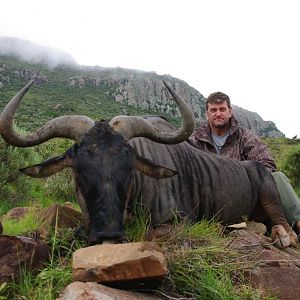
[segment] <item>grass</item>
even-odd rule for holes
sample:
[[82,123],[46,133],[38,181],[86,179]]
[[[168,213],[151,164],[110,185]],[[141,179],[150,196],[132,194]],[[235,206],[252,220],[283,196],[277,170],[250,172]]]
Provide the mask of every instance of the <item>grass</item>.
[[[237,253],[227,247],[228,239],[222,236],[219,224],[213,220],[208,221],[204,220],[195,224],[175,223],[168,235],[157,241],[162,246],[168,263],[169,275],[155,291],[157,295],[166,295],[171,299],[175,297],[181,299],[211,299],[215,300],[262,299],[266,300],[271,298],[263,297],[255,290],[243,283],[243,273],[249,266],[239,262]],[[47,242],[51,250],[50,262],[44,268],[33,273],[23,270],[20,280],[14,283],[8,283],[0,289],[0,299],[16,299],[49,300],[56,299],[60,291],[72,281],[71,261],[73,252],[77,249],[86,246],[84,241],[75,238],[72,230],[68,229],[58,230],[56,225]],[[150,220],[147,213],[140,207],[138,207],[136,217],[128,222],[126,227],[130,241],[144,241],[146,234],[150,227]],[[9,220],[3,223],[5,230],[9,229],[10,234],[22,234],[22,225],[24,231],[33,230],[40,225],[36,223],[35,213],[36,209],[32,208],[24,220],[12,222],[20,225],[12,224]]]
[[8,219],[3,222],[3,233],[7,235],[20,235],[25,233],[34,231],[39,228],[40,224],[37,216],[37,208],[33,206],[29,206],[31,207],[28,207],[28,211],[24,217],[20,219],[16,220],[17,219]]
[[[274,139],[270,138],[263,138],[263,142],[267,145],[275,161],[279,171],[283,171],[288,176],[293,187],[299,198],[300,198],[300,188],[299,184],[294,183],[299,181],[298,176],[294,174],[294,178],[289,176],[286,164],[288,155],[290,150],[295,148],[296,147],[300,147],[300,138],[296,139],[278,138]],[[296,165],[292,167],[296,169],[297,163]],[[299,163],[299,157],[298,159],[298,165]],[[298,170],[297,174],[300,172]]]
[[[158,296],[164,296],[169,299],[187,299],[218,300],[261,299],[268,300],[277,299],[270,296],[266,297],[261,295],[259,291],[252,288],[248,285],[244,284],[243,275],[245,271],[251,267],[251,262],[248,264],[242,263],[239,259],[241,255],[235,251],[227,247],[229,242],[227,238],[222,236],[222,232],[219,223],[214,220],[203,220],[194,224],[180,223],[175,223],[167,234],[156,241],[162,246],[168,263],[169,275],[161,284],[155,292]],[[149,228],[150,220],[147,213],[139,206],[136,218],[127,224],[127,231],[130,237],[130,241],[140,241],[145,239],[145,235]]]
[[187,224],[182,224],[175,227],[173,232],[163,244],[163,246],[168,261],[169,275],[164,281],[160,287],[160,292],[176,299],[188,299],[219,300],[256,299],[273,299],[269,297],[263,297],[259,292],[244,284],[243,279],[243,273],[250,266],[240,262],[239,257],[242,255],[227,247],[228,243],[228,239],[221,236],[220,228],[218,222],[204,220],[193,225]]

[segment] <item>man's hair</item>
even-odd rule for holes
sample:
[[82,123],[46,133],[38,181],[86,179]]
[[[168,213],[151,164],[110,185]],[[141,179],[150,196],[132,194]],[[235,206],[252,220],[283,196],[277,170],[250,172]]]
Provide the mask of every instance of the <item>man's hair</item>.
[[229,108],[231,108],[231,104],[229,96],[221,92],[215,92],[211,94],[210,94],[207,99],[206,102],[206,110],[208,110],[208,104],[220,104],[226,101]]

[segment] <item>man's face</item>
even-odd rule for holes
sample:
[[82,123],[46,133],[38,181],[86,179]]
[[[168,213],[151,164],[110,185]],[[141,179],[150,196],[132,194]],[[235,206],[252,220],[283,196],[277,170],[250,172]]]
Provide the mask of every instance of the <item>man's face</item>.
[[212,128],[225,128],[229,126],[230,119],[232,115],[232,109],[228,107],[228,105],[226,101],[223,102],[218,104],[214,104],[208,103],[208,108],[206,114],[209,123]]

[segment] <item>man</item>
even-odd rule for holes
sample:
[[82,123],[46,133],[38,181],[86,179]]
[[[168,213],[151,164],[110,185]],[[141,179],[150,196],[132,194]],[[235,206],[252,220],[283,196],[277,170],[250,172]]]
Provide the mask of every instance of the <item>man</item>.
[[207,122],[202,123],[193,133],[189,139],[189,143],[198,148],[207,152],[211,152],[226,156],[238,160],[254,160],[262,163],[273,176],[276,183],[280,195],[283,208],[288,221],[300,237],[300,201],[290,184],[286,176],[281,172],[276,171],[276,165],[266,145],[261,141],[259,137],[247,130],[242,128],[232,114],[232,109],[229,97],[225,93],[217,92],[212,94],[207,98],[206,109]]

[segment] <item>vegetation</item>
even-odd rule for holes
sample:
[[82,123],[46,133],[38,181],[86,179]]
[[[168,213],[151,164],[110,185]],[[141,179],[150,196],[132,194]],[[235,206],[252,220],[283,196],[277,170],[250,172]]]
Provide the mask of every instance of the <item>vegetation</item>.
[[299,187],[300,185],[300,142],[299,144],[292,147],[291,147],[287,153],[287,155],[283,165],[283,169],[287,175],[290,179],[292,183],[295,187]]
[[31,192],[37,188],[42,185],[39,183],[35,183],[26,176],[23,176],[19,171],[19,167],[28,165],[36,163],[40,158],[38,154],[33,149],[27,148],[17,148],[7,145],[1,137],[0,142],[0,206],[4,210],[10,209],[12,207],[23,202],[28,202],[31,196]]
[[280,138],[274,139],[268,138],[264,138],[263,140],[269,148],[274,158],[277,165],[278,169],[286,174],[290,181],[294,189],[300,198],[300,139],[294,139]]
[[[160,240],[161,244],[165,251],[169,269],[169,276],[154,290],[147,290],[159,296],[165,296],[171,299],[235,300],[242,299],[252,299],[271,300],[276,298],[263,296],[256,290],[243,283],[243,273],[249,268],[250,264],[241,263],[239,259],[241,255],[227,247],[228,240],[222,237],[218,223],[214,221],[204,221],[194,224],[175,224],[168,236]],[[5,284],[0,287],[0,299],[30,299],[35,300],[56,299],[61,289],[72,282],[71,260],[73,251],[86,245],[83,242],[74,237],[73,232],[65,229],[61,231],[55,228],[49,240],[49,244],[52,250],[50,263],[41,270],[34,273],[23,270],[20,281]],[[150,219],[144,218],[145,214],[142,209],[137,209],[140,215],[136,217],[136,222],[131,221],[127,226],[131,242],[143,240]]]

